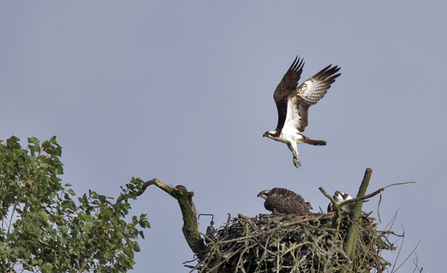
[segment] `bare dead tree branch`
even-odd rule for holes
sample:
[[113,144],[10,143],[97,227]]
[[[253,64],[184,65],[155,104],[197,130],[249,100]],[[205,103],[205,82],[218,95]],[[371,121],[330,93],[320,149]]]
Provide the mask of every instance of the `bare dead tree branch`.
[[183,226],[182,230],[185,238],[189,246],[194,253],[200,258],[206,251],[206,247],[203,241],[200,237],[200,233],[198,227],[197,213],[194,204],[192,200],[194,193],[187,191],[186,187],[182,185],[178,185],[174,187],[168,185],[156,178],[145,182],[142,187],[139,191],[132,194],[127,194],[119,196],[116,203],[122,202],[125,198],[129,198],[131,196],[138,196],[142,195],[145,191],[147,187],[151,185],[155,185],[171,196],[177,200],[181,210],[183,218]]

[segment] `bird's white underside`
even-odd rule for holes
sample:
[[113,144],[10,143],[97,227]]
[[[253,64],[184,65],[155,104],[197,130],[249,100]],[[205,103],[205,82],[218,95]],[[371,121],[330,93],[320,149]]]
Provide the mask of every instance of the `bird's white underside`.
[[287,107],[287,112],[285,122],[282,130],[283,134],[288,135],[292,135],[300,132],[296,129],[299,128],[301,120],[301,116],[299,115],[297,103],[298,98],[297,96],[293,96],[292,98],[288,100]]
[[344,201],[341,195],[339,194],[337,194],[334,196],[334,200],[338,203],[340,203]]

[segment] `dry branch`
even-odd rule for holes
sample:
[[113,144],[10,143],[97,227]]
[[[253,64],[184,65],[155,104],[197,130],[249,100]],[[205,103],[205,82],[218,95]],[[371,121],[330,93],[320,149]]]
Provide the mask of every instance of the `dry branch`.
[[182,230],[185,238],[189,246],[194,253],[200,258],[207,250],[205,245],[200,235],[198,228],[197,214],[196,211],[195,206],[192,200],[194,193],[187,191],[186,187],[182,185],[178,185],[174,187],[168,185],[156,178],[145,182],[140,190],[132,194],[121,195],[117,200],[117,203],[122,202],[126,198],[132,196],[139,196],[144,193],[147,187],[151,185],[155,185],[171,196],[177,200],[181,210],[183,218],[183,226]]

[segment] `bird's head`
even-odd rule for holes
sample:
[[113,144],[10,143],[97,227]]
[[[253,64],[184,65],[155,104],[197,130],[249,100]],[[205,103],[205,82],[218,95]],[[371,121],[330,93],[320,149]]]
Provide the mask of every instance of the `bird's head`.
[[335,201],[338,203],[340,203],[347,200],[352,199],[352,197],[348,194],[340,191],[336,191],[333,197],[334,197]]
[[263,190],[265,191],[261,191],[257,196],[258,197],[260,197],[264,199],[267,199],[270,194],[270,190]]
[[342,194],[344,193],[340,191],[336,191],[333,197],[337,203],[340,203],[344,201],[343,198]]
[[274,134],[276,134],[276,130],[274,131],[266,131],[263,135],[263,137],[274,138]]

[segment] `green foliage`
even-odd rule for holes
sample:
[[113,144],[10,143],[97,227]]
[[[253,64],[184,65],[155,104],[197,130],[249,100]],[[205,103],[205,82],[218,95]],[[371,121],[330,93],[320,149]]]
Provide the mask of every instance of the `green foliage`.
[[142,188],[143,180],[134,179],[123,189],[123,202],[112,203],[110,198],[91,191],[78,198],[78,205],[70,198],[76,194],[67,184],[63,185],[58,175],[63,174],[63,165],[60,160],[62,150],[54,137],[40,145],[39,139],[33,137],[29,138],[27,150],[22,148],[17,137],[13,136],[5,144],[0,140],[0,219],[1,223],[0,234],[0,272],[13,272],[25,270],[36,272],[124,272],[133,267],[134,261],[134,252],[139,252],[140,248],[136,240],[144,235],[141,229],[150,227],[146,215],[132,216],[130,222],[125,219],[131,208],[128,198],[136,199],[136,195],[128,194]]

